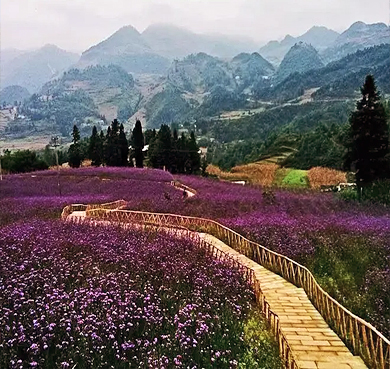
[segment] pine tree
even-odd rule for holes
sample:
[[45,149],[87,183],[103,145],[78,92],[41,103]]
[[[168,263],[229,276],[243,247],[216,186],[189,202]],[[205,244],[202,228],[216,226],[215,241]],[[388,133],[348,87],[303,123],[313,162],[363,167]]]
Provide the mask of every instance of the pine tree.
[[178,161],[177,165],[179,174],[180,173],[185,173],[185,169],[186,165],[185,165],[189,155],[188,150],[188,141],[183,131],[178,142],[178,147],[180,155],[178,155]]
[[388,158],[386,156],[389,152],[389,129],[385,109],[380,100],[380,94],[377,90],[373,75],[368,75],[361,90],[362,98],[357,102],[356,109],[351,115],[349,121],[350,125],[348,135],[348,140],[346,144],[347,149],[347,153],[344,164],[346,169],[354,169],[356,172],[356,182],[358,189],[359,196],[361,195],[363,188],[378,179],[389,177],[390,175]]
[[126,166],[128,165],[129,147],[125,132],[124,131],[124,127],[122,123],[120,126],[118,143],[120,152],[120,166]]
[[132,134],[132,145],[134,149],[134,155],[136,163],[136,167],[138,168],[142,168],[143,166],[143,162],[144,158],[143,154],[144,142],[144,134],[143,136],[141,121],[137,120],[134,128]]
[[105,148],[106,142],[105,144],[106,139],[103,130],[100,131],[99,142],[98,149],[101,160],[103,165],[105,164]]
[[106,138],[106,142],[105,159],[107,166],[122,166],[122,161],[120,145],[119,141],[120,127],[118,120],[114,119],[111,124],[111,127],[108,128]]
[[103,147],[104,161],[107,166],[110,166],[111,162],[110,162],[112,147],[111,128],[112,127],[108,127],[106,135],[104,139]]
[[172,144],[171,162],[172,164],[172,173],[174,174],[179,172],[179,170],[178,166],[180,161],[180,157],[182,154],[181,150],[179,146],[179,142],[178,133],[176,128],[175,127],[173,131]]
[[171,152],[172,148],[171,131],[168,125],[161,125],[161,126],[153,145],[152,151],[150,153],[150,163],[152,167],[157,168],[164,168],[169,171],[171,170]]
[[73,141],[72,139],[73,143],[70,146],[68,151],[69,159],[69,164],[72,168],[76,168],[80,167],[82,159],[80,144],[80,133],[76,125],[75,126],[74,124],[72,133]]
[[91,164],[94,166],[99,166],[102,164],[101,147],[100,136],[98,135],[96,126],[94,126],[92,130],[92,134],[90,138],[89,146],[88,151],[89,158],[92,162]]
[[190,173],[195,173],[199,171],[201,163],[200,159],[199,148],[196,142],[196,140],[194,132],[192,131],[190,135],[190,139],[188,143],[189,159],[186,166],[186,172]]

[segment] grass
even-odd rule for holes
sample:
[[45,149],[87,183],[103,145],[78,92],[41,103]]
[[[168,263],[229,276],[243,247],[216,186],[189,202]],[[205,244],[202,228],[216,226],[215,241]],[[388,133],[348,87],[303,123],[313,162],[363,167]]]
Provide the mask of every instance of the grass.
[[308,188],[309,186],[308,176],[307,175],[307,171],[303,170],[291,169],[288,173],[284,178],[281,184],[285,186],[285,187],[300,188]]

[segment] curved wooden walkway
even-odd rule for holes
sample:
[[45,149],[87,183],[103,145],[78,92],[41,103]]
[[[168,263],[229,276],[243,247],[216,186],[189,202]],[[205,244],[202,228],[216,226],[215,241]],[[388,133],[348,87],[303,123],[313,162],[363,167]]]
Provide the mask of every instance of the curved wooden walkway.
[[[198,233],[199,237],[208,243],[229,256],[252,271],[255,279],[258,283],[266,301],[269,305],[272,312],[279,317],[279,327],[287,342],[295,362],[295,368],[306,369],[360,369],[367,368],[361,358],[352,354],[341,340],[328,325],[320,314],[311,303],[304,290],[295,286],[280,276],[266,269],[228,246],[217,238],[207,233]],[[67,220],[76,221],[86,218],[86,211],[74,211],[67,216]],[[95,224],[100,221],[94,220]]]

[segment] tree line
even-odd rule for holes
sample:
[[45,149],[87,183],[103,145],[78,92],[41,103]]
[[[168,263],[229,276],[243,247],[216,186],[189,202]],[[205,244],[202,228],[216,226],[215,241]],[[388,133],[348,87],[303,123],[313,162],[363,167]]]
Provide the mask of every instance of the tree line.
[[[75,168],[80,166],[83,159],[90,159],[93,166],[99,166],[101,165],[122,167],[127,166],[135,166],[141,169],[144,165],[145,157],[144,153],[147,152],[146,162],[149,167],[165,169],[173,173],[186,173],[190,174],[199,172],[201,165],[200,155],[194,132],[191,132],[189,139],[183,132],[179,138],[176,128],[172,132],[169,126],[163,124],[159,131],[153,130],[148,130],[143,134],[141,122],[137,120],[131,136],[130,140],[127,139],[123,124],[120,124],[116,118],[111,124],[105,136],[102,130],[99,134],[96,127],[93,127],[91,136],[88,143],[87,150],[83,150],[83,145],[80,139],[80,134],[76,124],[73,128],[72,135],[73,139],[68,151],[68,161],[70,166]],[[146,143],[149,149],[144,151]]]

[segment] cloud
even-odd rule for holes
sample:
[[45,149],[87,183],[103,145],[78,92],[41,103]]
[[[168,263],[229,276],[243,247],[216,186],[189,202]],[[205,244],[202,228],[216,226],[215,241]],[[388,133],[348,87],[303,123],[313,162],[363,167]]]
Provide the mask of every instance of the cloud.
[[388,22],[389,16],[388,0],[371,0],[369,7],[366,0],[188,0],[141,0],[135,1],[119,0],[1,0],[0,16],[1,26],[1,48],[12,47],[23,49],[39,47],[46,43],[52,43],[70,50],[83,50],[108,37],[122,26],[131,24],[141,31],[152,23],[171,23],[201,33],[220,33],[244,35],[263,41],[282,37],[288,33],[295,36],[301,34],[314,25],[323,25],[340,31],[345,29],[354,22],[360,20],[370,23],[379,22]]

